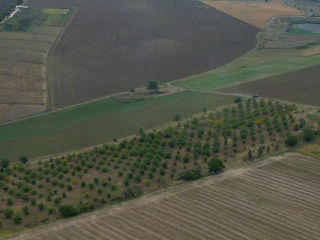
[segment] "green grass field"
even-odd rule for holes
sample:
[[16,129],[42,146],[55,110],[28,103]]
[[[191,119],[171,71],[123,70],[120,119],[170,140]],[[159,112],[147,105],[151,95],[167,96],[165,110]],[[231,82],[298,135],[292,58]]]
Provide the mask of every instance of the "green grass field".
[[196,90],[215,90],[235,84],[259,79],[304,68],[316,65],[320,63],[320,55],[308,56],[299,56],[306,49],[294,50],[281,51],[277,50],[254,50],[230,63],[224,66],[218,68],[212,71],[207,72],[189,77],[173,82],[174,85]]
[[137,133],[137,129],[141,124],[145,129],[155,127],[169,121],[173,120],[175,115],[185,116],[200,112],[205,108],[209,109],[231,103],[235,97],[231,96],[226,96],[207,93],[201,93],[190,91],[185,91],[179,93],[127,104],[120,103],[114,98],[109,98],[68,109],[0,126],[0,148],[1,158],[17,159],[20,155],[25,154],[31,157],[35,157],[69,151],[102,143]]

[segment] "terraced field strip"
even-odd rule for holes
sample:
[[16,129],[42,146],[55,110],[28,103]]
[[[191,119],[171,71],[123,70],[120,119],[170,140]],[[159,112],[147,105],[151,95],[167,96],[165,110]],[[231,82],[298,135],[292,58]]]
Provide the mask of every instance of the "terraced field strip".
[[13,238],[12,240],[25,239],[96,239],[182,239],[232,239],[236,240],[287,239],[315,240],[320,239],[320,173],[319,168],[320,160],[295,153],[289,153],[284,155],[273,157],[258,163],[242,168],[230,170],[219,176],[211,177],[189,184],[181,185],[160,193],[154,194],[91,214],[39,229],[34,230]]
[[[62,22],[58,28],[53,21],[52,26],[48,23],[43,26],[34,26],[24,30],[2,30],[0,34],[0,122],[11,120],[41,112],[47,111],[47,94],[46,71],[46,59],[52,46],[63,27]],[[44,12],[57,11],[68,12],[68,9],[45,9]],[[15,20],[19,21],[19,16],[15,16]]]
[[[34,113],[41,112],[46,110],[46,85],[44,72],[45,70],[45,58],[51,44],[54,42],[55,36],[42,35],[30,33],[8,32],[1,32],[0,39],[0,108],[0,121],[4,121]],[[13,78],[15,81],[11,82]]]

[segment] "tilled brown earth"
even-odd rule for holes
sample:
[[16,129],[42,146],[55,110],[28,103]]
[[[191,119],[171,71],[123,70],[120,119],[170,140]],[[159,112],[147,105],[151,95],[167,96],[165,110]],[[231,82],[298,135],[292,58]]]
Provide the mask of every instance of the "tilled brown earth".
[[60,223],[26,232],[17,237],[11,238],[15,240],[22,239],[26,240],[51,239],[113,239],[117,240],[140,239],[231,239],[250,239],[254,240],[263,239],[282,239],[320,240],[320,160],[294,153],[290,153],[281,156],[273,157],[258,163],[242,168],[230,170],[219,176],[211,177],[188,184],[177,186],[157,194],[148,195],[133,201]]
[[320,106],[320,83],[318,78],[320,71],[320,65],[314,66],[303,69],[297,70],[293,72],[282,74],[271,77],[265,78],[236,85],[222,89],[221,92],[228,93],[234,93],[248,95],[258,94],[263,97],[275,98],[292,102],[311,105]]
[[75,7],[77,12],[73,20],[64,33],[61,39],[49,58],[48,73],[48,78],[52,93],[54,106],[58,107],[86,101],[131,88],[150,81],[167,81],[202,72],[227,63],[237,57],[242,55],[255,45],[258,29],[246,23],[195,0],[53,0],[32,0],[31,4],[36,7],[65,8]]

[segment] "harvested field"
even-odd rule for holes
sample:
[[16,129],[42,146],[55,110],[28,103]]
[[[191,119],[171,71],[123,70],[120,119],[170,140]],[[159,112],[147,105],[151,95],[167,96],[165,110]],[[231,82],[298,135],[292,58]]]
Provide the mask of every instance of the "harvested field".
[[258,94],[264,97],[278,98],[279,99],[298,103],[311,105],[320,106],[320,84],[319,79],[320,69],[320,65],[315,66],[285,74],[278,75],[276,76],[245,83],[239,85],[235,85],[231,87],[223,89],[220,91],[227,93],[251,94]]
[[188,184],[177,186],[157,194],[148,195],[133,201],[98,211],[92,214],[23,233],[11,240],[66,239],[107,239],[136,239],[231,239],[262,240],[293,239],[316,240],[320,239],[320,211],[319,202],[320,174],[318,170],[320,166],[320,160],[294,153],[290,153],[282,156],[276,156],[247,167],[230,170],[220,176],[210,177]]
[[287,5],[281,0],[274,0],[266,2],[265,1],[261,1],[243,0],[245,1],[237,0],[232,1],[228,0],[201,0],[202,2],[219,10],[257,27],[261,29],[264,28],[266,22],[269,21],[272,17],[283,16],[299,16],[304,15],[300,11]]
[[169,95],[126,104],[120,102],[115,98],[109,98],[70,108],[51,113],[41,116],[19,121],[13,123],[0,126],[0,147],[1,157],[6,157],[12,160],[18,159],[21,154],[25,154],[30,157],[35,157],[69,151],[99,144],[136,133],[139,126],[142,125],[145,129],[152,128],[173,120],[177,113],[182,117],[197,113],[203,110],[204,108],[209,109],[232,103],[235,97],[231,96],[226,96],[208,93],[202,93],[187,91],[178,93]]
[[[0,122],[11,120],[37,113],[43,112],[47,110],[47,95],[46,72],[46,59],[51,46],[54,42],[58,34],[62,28],[63,24],[60,20],[57,28],[55,23],[49,23],[45,22],[45,26],[41,26],[38,19],[33,19],[29,24],[18,23],[22,19],[29,19],[31,14],[33,17],[38,10],[27,9],[29,10],[16,14],[14,18],[10,19],[1,27],[0,42]],[[44,14],[55,16],[56,9],[44,9]],[[63,9],[63,13],[70,10]],[[40,14],[44,18],[40,11]]]
[[258,29],[197,1],[193,0],[109,0],[105,1],[97,0],[90,1],[84,0],[77,1],[71,0],[32,0],[31,5],[39,7],[61,8],[68,7],[75,7],[78,12],[49,58],[48,78],[52,92],[53,106],[58,107],[86,101],[141,85],[149,81],[167,81],[172,80],[208,70],[224,64],[246,52],[255,45]]
[[[47,99],[46,98],[46,86],[44,73],[45,69],[44,65],[47,52],[51,44],[54,40],[54,37],[45,35],[41,36],[41,35],[31,33],[9,32],[1,32],[0,37],[0,113],[0,122],[14,119],[36,113],[45,111]],[[33,107],[36,103],[37,107]]]

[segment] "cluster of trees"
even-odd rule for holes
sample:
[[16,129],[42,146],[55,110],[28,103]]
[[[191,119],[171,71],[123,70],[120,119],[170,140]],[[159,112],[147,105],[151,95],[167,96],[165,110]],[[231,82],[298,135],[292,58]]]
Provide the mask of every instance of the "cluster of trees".
[[0,21],[1,21],[10,14],[13,9],[15,9],[16,6],[22,4],[23,2],[23,0],[11,0],[4,9],[0,11]]
[[310,142],[314,141],[318,133],[318,132],[308,127],[304,128],[302,133],[300,137],[296,135],[290,135],[286,138],[285,142],[287,146],[293,147],[298,144],[299,140],[300,139],[304,140],[302,141]]

